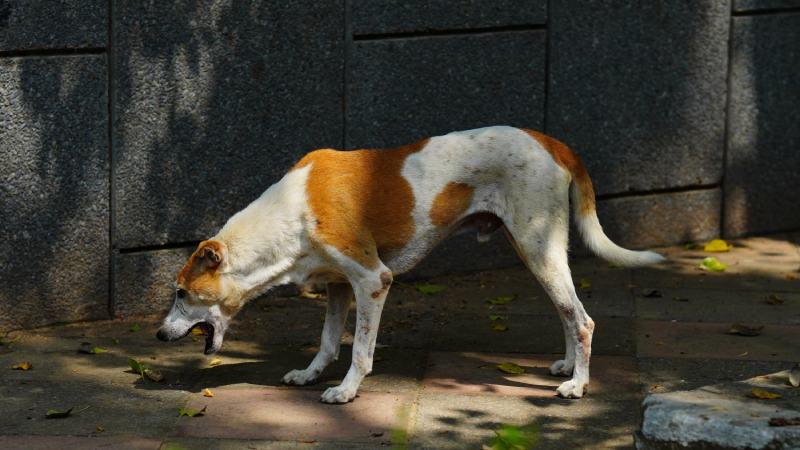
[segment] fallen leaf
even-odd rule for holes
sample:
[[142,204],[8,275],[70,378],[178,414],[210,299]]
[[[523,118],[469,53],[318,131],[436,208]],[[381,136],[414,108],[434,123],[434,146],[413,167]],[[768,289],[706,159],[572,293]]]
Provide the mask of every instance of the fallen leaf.
[[373,437],[380,437],[384,435],[384,432],[372,432],[371,435]]
[[492,323],[492,328],[494,331],[503,332],[508,330],[508,328],[506,325],[499,323],[494,323],[493,325]]
[[746,351],[738,355],[736,356],[738,357],[743,357],[748,356],[749,353],[750,352]]
[[792,273],[788,273],[784,275],[784,278],[788,280],[797,280],[798,278],[798,276],[796,274]]
[[137,332],[141,330],[141,326],[138,324],[134,324],[130,327],[129,331],[132,332]]
[[780,394],[768,391],[758,388],[752,388],[750,395],[751,397],[759,399],[766,399],[770,400],[774,399],[778,399],[783,396]]
[[761,334],[764,327],[763,325],[754,325],[752,326],[740,323],[736,323],[732,325],[728,331],[728,335],[729,334],[751,337],[758,336]]
[[591,288],[591,284],[587,279],[583,278],[582,277],[579,281],[579,289],[585,290]]
[[725,241],[721,239],[715,239],[705,244],[703,250],[706,252],[726,252],[730,251],[733,247],[733,245],[729,244]]
[[646,298],[661,298],[662,296],[661,292],[659,290],[655,289],[644,289],[642,292],[642,296]]
[[212,391],[210,389],[206,388],[202,391],[204,397],[214,397],[214,395]]
[[798,363],[790,370],[789,377],[789,383],[794,387],[800,387],[800,363]]
[[442,285],[421,283],[422,284],[415,284],[414,287],[421,293],[427,295],[434,295],[444,291],[448,288]]
[[730,411],[726,408],[721,406],[714,406],[709,409],[712,411],[716,411],[721,412]]
[[139,373],[143,378],[144,376],[144,372],[146,368],[147,367],[142,364],[134,359],[129,357],[128,362],[130,367],[134,372]]
[[100,354],[108,352],[108,350],[102,347],[93,346],[90,342],[84,342],[80,344],[78,351],[79,353],[90,354]]
[[770,304],[771,305],[780,305],[784,303],[785,299],[776,294],[771,294],[766,298],[766,303]]
[[14,370],[21,370],[26,371],[31,370],[33,366],[30,362],[24,361],[26,362],[21,362],[16,364],[11,367]]
[[48,419],[56,419],[69,417],[71,413],[73,409],[74,408],[70,408],[64,411],[54,409],[50,409],[46,412],[46,416],[44,416]]
[[112,338],[112,342],[115,344],[119,344],[120,342],[121,341],[117,338]]
[[684,249],[689,250],[698,250],[702,248],[702,246],[696,243],[688,243],[684,244]]
[[800,425],[800,416],[796,417],[790,418],[772,418],[768,421],[769,426],[779,427],[784,426],[789,426]]
[[190,417],[195,417],[202,416],[206,413],[207,406],[204,406],[201,410],[197,410],[189,408],[180,408],[179,411],[179,417],[187,416]]
[[96,428],[96,432],[101,433],[105,431],[105,428],[101,426],[97,426]]
[[203,336],[206,334],[204,330],[199,327],[195,327],[191,329],[191,334],[194,336]]
[[209,362],[209,366],[213,367],[222,364],[222,360],[219,358],[214,358]]
[[497,365],[496,367],[502,372],[509,374],[520,374],[525,373],[525,369],[517,364],[510,362],[506,362]]
[[493,314],[488,316],[491,321],[506,320],[506,316],[502,315],[495,315]]
[[145,368],[143,372],[144,376],[152,381],[157,382],[162,382],[164,379],[164,377],[160,371],[154,369],[146,368]]
[[714,272],[722,272],[726,270],[728,266],[718,260],[714,257],[705,257],[699,267],[704,270]]
[[520,427],[515,425],[507,424],[503,424],[498,430],[494,430],[495,436],[490,445],[485,445],[482,447],[492,450],[525,450],[534,448],[538,437],[538,428],[536,424],[531,424]]
[[683,302],[688,302],[689,300],[689,298],[677,296],[674,296],[673,299],[674,301]]
[[505,305],[512,301],[513,301],[516,297],[515,293],[514,295],[502,296],[498,296],[491,299],[487,301],[489,303],[493,305]]

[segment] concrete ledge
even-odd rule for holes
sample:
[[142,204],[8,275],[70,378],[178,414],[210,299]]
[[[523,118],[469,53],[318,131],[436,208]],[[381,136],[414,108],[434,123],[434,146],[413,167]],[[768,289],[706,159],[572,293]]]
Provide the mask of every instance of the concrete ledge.
[[[800,448],[800,426],[769,426],[770,419],[777,418],[789,419],[800,416],[800,390],[789,385],[787,371],[736,382],[703,387],[692,391],[680,391],[663,394],[652,394],[643,400],[643,416],[640,430],[636,434],[636,448],[640,450],[705,449],[765,449],[776,450]],[[755,399],[748,396],[754,387],[781,394],[782,398],[774,400]]]

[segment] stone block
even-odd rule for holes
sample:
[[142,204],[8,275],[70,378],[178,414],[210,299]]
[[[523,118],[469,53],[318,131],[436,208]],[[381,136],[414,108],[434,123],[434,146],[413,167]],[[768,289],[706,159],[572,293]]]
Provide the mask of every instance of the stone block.
[[800,130],[797,126],[797,106],[800,101],[800,80],[797,76],[800,66],[800,14],[778,14],[733,18],[733,46],[731,66],[727,163],[726,161],[724,231],[729,236],[787,230],[800,228],[800,215],[795,194],[800,188],[800,152]]
[[199,240],[210,236],[234,213],[243,208],[275,182],[306,152],[316,148],[342,146],[343,34],[343,3],[328,0],[309,4],[298,2],[267,2],[256,5],[234,2],[124,2],[114,7],[114,110],[113,135],[115,152],[116,246],[126,248]]
[[449,1],[445,0],[425,1],[417,0],[411,1],[395,0],[385,1],[372,0],[355,2],[352,6],[352,30],[355,35],[386,33],[402,33],[420,31],[479,28],[541,24],[546,22],[546,0],[527,0],[523,1],[503,0],[488,3],[474,0]]
[[109,169],[107,120],[106,63],[102,56],[26,58],[0,58],[0,144],[0,205],[4,218],[0,226],[0,237],[6,249],[0,256],[0,270],[4,284],[0,292],[0,329],[41,326],[45,324],[107,317],[109,241]]
[[745,12],[767,10],[776,10],[800,7],[800,1],[796,0],[734,0],[734,12]]
[[118,254],[114,256],[114,293],[113,312],[116,317],[149,316],[163,316],[170,308],[174,300],[175,284],[178,271],[182,268],[196,247],[192,246],[183,248],[153,251]]
[[617,244],[633,248],[639,248],[710,239],[718,236],[720,227],[720,188],[662,194],[625,197],[603,200],[598,203],[598,216],[606,234]]
[[677,0],[658,2],[620,2],[569,0],[551,3],[549,14],[550,49],[547,124],[548,133],[566,143],[582,157],[594,179],[599,194],[652,190],[672,187],[715,184],[721,180],[724,136],[727,64],[730,7],[728,1],[707,0],[688,2]]
[[107,43],[108,2],[95,0],[64,0],[56,2],[48,0],[7,0],[0,3],[0,51],[101,47],[105,47]]
[[423,138],[459,130],[502,124],[541,129],[543,124],[545,69],[545,33],[541,31],[520,31],[473,35],[358,41],[352,47],[349,83],[347,89],[347,143],[348,148],[393,146],[405,144]]

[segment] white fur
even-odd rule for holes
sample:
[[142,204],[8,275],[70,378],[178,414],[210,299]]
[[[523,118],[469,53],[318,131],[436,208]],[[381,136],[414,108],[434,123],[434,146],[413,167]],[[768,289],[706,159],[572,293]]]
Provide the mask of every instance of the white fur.
[[[382,262],[377,268],[367,269],[335,248],[325,245],[312,245],[314,217],[307,204],[306,187],[310,166],[292,171],[245,209],[233,216],[215,238],[226,244],[229,260],[223,267],[224,273],[244,300],[255,297],[275,285],[289,283],[304,285],[328,283],[329,301],[319,352],[306,369],[289,371],[283,379],[284,383],[301,385],[313,382],[327,365],[338,357],[339,345],[351,299],[355,295],[357,316],[351,367],[341,385],[326,390],[321,397],[325,403],[342,403],[353,399],[362,380],[371,371],[378,326],[388,287],[380,274],[399,274],[412,268],[441,240],[459,227],[459,219],[447,229],[432,225],[430,211],[437,194],[450,182],[465,183],[475,188],[471,203],[460,219],[477,212],[491,213],[499,217],[520,256],[551,297],[564,326],[567,352],[564,359],[555,362],[550,369],[554,375],[574,376],[557,388],[560,395],[573,398],[582,397],[589,380],[589,360],[594,323],[586,313],[575,291],[567,262],[570,187],[575,205],[579,194],[572,184],[572,175],[556,163],[539,142],[523,131],[511,127],[497,126],[448,134],[430,139],[423,149],[408,156],[402,169],[402,175],[411,185],[415,201],[412,214],[416,232],[402,249],[380,254]],[[576,210],[576,222],[588,246],[600,256],[621,265],[641,265],[661,261],[661,256],[651,252],[632,252],[616,246],[605,236],[594,212],[585,216]]]

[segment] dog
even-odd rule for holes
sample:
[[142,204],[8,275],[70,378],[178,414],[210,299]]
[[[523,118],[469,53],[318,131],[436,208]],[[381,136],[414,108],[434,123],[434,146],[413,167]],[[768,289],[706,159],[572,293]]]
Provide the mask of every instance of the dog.
[[292,386],[313,383],[330,363],[336,360],[352,297],[356,302],[356,319],[351,366],[341,384],[323,391],[321,402],[344,403],[353,400],[364,377],[371,372],[381,312],[394,276],[410,270],[444,238],[457,231],[474,230],[480,242],[502,229],[524,263],[548,293],[562,321],[566,342],[566,357],[551,364],[550,374],[571,377],[557,388],[558,395],[568,398],[582,398],[588,384],[592,336],[595,326],[575,293],[567,257],[570,202],[579,232],[589,249],[611,263],[628,267],[660,263],[664,258],[655,252],[626,250],[613,243],[604,233],[596,215],[594,187],[579,157],[560,141],[531,130],[504,126],[494,126],[437,136],[398,148],[343,151],[322,149],[306,154],[285,176],[244,209],[232,216],[215,237],[200,243],[178,275],[174,303],[156,336],[163,342],[182,338],[196,325],[206,331],[206,355],[219,350],[230,321],[248,301],[279,285],[293,283],[302,286],[327,285],[328,301],[319,351],[306,369],[289,371],[281,381]]

